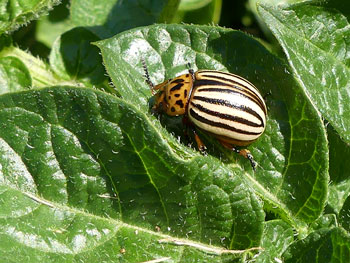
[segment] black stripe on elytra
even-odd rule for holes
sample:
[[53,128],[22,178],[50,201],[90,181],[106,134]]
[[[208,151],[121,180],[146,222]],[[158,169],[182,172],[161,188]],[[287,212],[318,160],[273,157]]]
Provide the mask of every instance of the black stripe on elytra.
[[260,115],[252,109],[243,105],[237,105],[233,104],[229,101],[220,99],[215,99],[206,97],[198,96],[194,96],[192,100],[197,100],[202,101],[207,103],[216,105],[220,105],[236,109],[246,112],[254,116],[258,119],[259,119],[263,126],[263,121]]
[[244,82],[245,82],[254,87],[254,85],[250,82],[244,78],[238,75],[232,74],[232,73],[212,71],[204,70],[202,70],[199,72],[202,76],[207,77],[214,78],[218,78],[220,79],[229,81],[229,80],[233,81],[232,79],[228,79],[224,77],[220,77],[217,75],[224,75],[230,78],[236,78],[242,80]]
[[214,87],[206,88],[201,88],[196,90],[196,93],[205,92],[216,92],[233,94],[237,94],[252,101],[258,105],[265,113],[266,114],[264,105],[261,104],[258,97],[257,96],[251,97],[252,96],[247,96],[246,94],[241,92],[241,88],[240,90],[237,86],[232,86],[228,85],[226,86],[231,88],[212,88]]
[[[224,92],[230,92],[238,94],[247,98],[255,102],[265,113],[266,115],[266,110],[262,101],[261,100],[254,92],[247,88],[242,88],[240,84],[241,83],[236,83],[232,82],[232,85],[227,83],[210,79],[202,79],[200,80],[196,80],[194,84],[194,87],[208,86],[217,86],[217,88],[204,88],[196,89],[196,92],[206,91],[213,92],[221,91]],[[219,87],[223,87],[224,88],[219,88]]]
[[[199,87],[202,85],[206,85],[221,86],[225,87],[225,86],[233,88],[241,91],[245,93],[250,95],[250,99],[254,100],[264,112],[266,114],[267,114],[266,109],[263,102],[260,98],[260,97],[256,95],[256,93],[241,83],[237,82],[232,79],[224,78],[225,77],[220,77],[216,75],[205,75],[204,73],[203,77],[216,79],[217,80],[209,79],[203,79],[197,80],[193,83],[195,87]],[[243,78],[238,76],[233,76],[227,73],[225,75],[238,78],[254,87],[253,84],[252,84]],[[223,82],[221,81],[225,81],[230,83],[230,84]]]
[[199,74],[209,77],[218,77],[218,75],[225,75],[225,76],[237,78],[243,81],[248,83],[253,86],[255,86],[247,80],[242,77],[238,75],[226,72],[206,70],[200,70]]
[[263,123],[260,118],[261,123],[259,124],[248,120],[241,117],[238,117],[233,115],[217,112],[219,111],[213,111],[206,108],[199,104],[198,104],[191,102],[191,104],[192,106],[200,111],[213,116],[223,119],[239,123],[247,125],[253,127],[264,127],[264,123]]
[[221,128],[235,132],[247,135],[259,135],[262,133],[260,132],[252,132],[244,130],[238,129],[236,128],[223,123],[213,121],[206,118],[198,114],[191,108],[190,111],[190,116],[199,121],[215,127]]
[[177,84],[169,90],[172,92],[178,90],[182,89],[181,88],[184,84],[183,83],[179,83]]
[[[233,79],[232,78],[237,78],[247,83],[253,87],[255,86],[243,78],[242,77],[238,77],[235,75],[224,74],[231,78],[227,78],[220,76],[216,75],[218,74],[210,75],[208,75],[201,73],[201,79],[199,80],[213,80],[213,79],[220,83],[225,82],[229,82],[230,84],[235,85],[242,86],[247,89],[251,92],[250,88],[248,87],[247,87],[241,83],[236,81]],[[226,84],[228,83],[224,83]]]

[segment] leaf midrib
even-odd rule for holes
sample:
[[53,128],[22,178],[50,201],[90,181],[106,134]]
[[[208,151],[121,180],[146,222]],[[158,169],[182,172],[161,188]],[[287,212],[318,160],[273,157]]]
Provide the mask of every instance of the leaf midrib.
[[[35,202],[39,203],[40,205],[44,205],[53,209],[58,209],[68,211],[74,214],[79,214],[89,218],[93,218],[97,220],[102,220],[108,222],[119,227],[111,229],[113,234],[108,235],[111,237],[107,239],[102,243],[105,243],[111,239],[117,234],[119,229],[123,227],[137,231],[143,232],[151,235],[158,238],[159,245],[161,244],[160,240],[172,240],[175,242],[169,242],[169,244],[176,245],[176,241],[184,243],[191,243],[196,245],[200,245],[204,250],[211,251],[213,254],[218,255],[228,253],[229,255],[233,251],[222,247],[219,247],[188,239],[180,238],[176,236],[174,237],[160,232],[156,232],[148,229],[126,223],[115,219],[110,217],[106,218],[93,214],[85,212],[85,210],[80,210],[72,207],[66,206],[56,202],[48,201],[42,198],[26,192],[21,191],[19,192],[23,194]],[[94,250],[90,246],[87,250]],[[96,248],[101,244],[96,244]],[[18,188],[13,190],[19,191]],[[242,253],[243,251],[236,253]],[[82,251],[77,252],[81,253]]]

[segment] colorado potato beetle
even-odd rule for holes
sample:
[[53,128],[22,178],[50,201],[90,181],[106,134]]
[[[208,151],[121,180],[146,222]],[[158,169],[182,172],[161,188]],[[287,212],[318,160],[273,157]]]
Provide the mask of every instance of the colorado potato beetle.
[[203,151],[205,146],[197,134],[195,128],[197,127],[215,137],[225,147],[243,156],[249,160],[254,171],[256,164],[250,151],[246,149],[237,149],[236,146],[246,146],[257,140],[265,130],[267,110],[266,105],[262,96],[254,85],[242,77],[229,73],[212,70],[199,70],[195,72],[190,68],[188,73],[166,81],[155,86],[152,83],[145,63],[143,61],[144,66],[146,81],[150,86],[153,94],[155,95],[155,103],[152,109],[159,113],[164,113],[171,116],[175,116],[184,115],[183,122],[186,126],[192,129],[199,150]]

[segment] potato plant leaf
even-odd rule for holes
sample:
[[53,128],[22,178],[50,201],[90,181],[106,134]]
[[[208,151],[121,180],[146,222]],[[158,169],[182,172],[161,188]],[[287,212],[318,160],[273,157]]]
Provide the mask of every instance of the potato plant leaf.
[[[273,93],[266,100],[269,108],[267,130],[260,140],[249,147],[259,164],[257,172],[253,174],[246,160],[239,160],[239,166],[243,167],[246,172],[242,172],[242,178],[250,184],[265,201],[265,205],[290,222],[301,231],[307,231],[305,223],[311,222],[317,218],[323,210],[327,194],[328,168],[328,157],[327,142],[323,125],[320,117],[288,72],[288,68],[272,55],[258,42],[242,33],[225,28],[206,26],[174,25],[153,25],[124,32],[112,38],[97,42],[101,50],[106,68],[118,92],[124,99],[135,105],[143,112],[149,112],[150,88],[146,85],[142,60],[145,60],[152,82],[157,83],[188,72],[188,62],[194,70],[201,69],[211,69],[227,71],[240,75],[248,79],[259,88],[262,94]],[[172,137],[168,132],[158,128],[166,139]],[[217,151],[212,151],[213,156],[221,156]],[[226,163],[235,164],[232,159]]]
[[180,0],[168,0],[144,1],[130,0],[126,1],[118,0],[103,0],[105,1],[97,0],[88,1],[82,0],[73,0],[71,6],[71,19],[73,24],[77,26],[84,26],[89,28],[93,32],[101,38],[107,38],[125,30],[140,26],[149,25],[158,22],[171,22]]
[[291,226],[281,220],[273,220],[265,222],[263,238],[261,244],[264,249],[259,255],[256,259],[256,263],[267,262],[272,262],[277,261],[282,259],[282,255],[287,248],[291,245],[294,240],[293,234],[293,230]]
[[349,68],[350,62],[350,54],[348,51],[350,44],[350,37],[349,24],[348,20],[350,12],[343,1],[325,1],[315,2],[311,1],[289,6],[283,8],[271,6],[265,3],[260,5],[258,9],[262,17],[281,45],[287,57],[294,74],[298,80],[305,92],[310,98],[315,106],[331,124],[345,142],[350,143],[350,97],[349,92],[350,86],[349,82],[350,72]]
[[350,262],[350,236],[341,228],[325,229],[325,228],[314,232],[307,237],[306,239],[295,242],[289,247],[283,255],[284,262],[288,263],[291,262],[295,263],[304,262],[314,262],[318,263],[325,262]]
[[97,47],[90,44],[92,42],[100,39],[90,31],[84,28],[77,27],[64,33],[54,42],[50,55],[50,64],[51,68],[61,79],[75,83],[84,83],[84,86],[91,86],[108,89],[108,79],[105,75],[105,71],[102,64],[102,60]]
[[[264,43],[242,32],[216,26],[185,25],[189,23],[229,22],[224,12],[220,14],[221,5],[227,10],[227,1],[209,0],[138,0],[64,1],[44,19],[40,18],[58,1],[14,0],[0,3],[0,261],[11,262],[265,262],[349,262],[350,246],[349,111],[349,31],[350,7],[343,0],[309,1],[279,0],[259,2],[260,21],[265,21],[281,45],[274,41]],[[203,131],[196,130],[208,148],[204,154],[198,151],[190,129],[185,136],[181,117],[157,116],[151,110],[154,99],[145,80],[145,66],[153,83],[157,84],[192,70],[211,69],[238,74],[253,83],[265,98],[268,110],[266,131],[258,141],[248,146],[258,164],[255,173],[246,159],[222,147],[216,139]],[[258,28],[244,6],[233,1],[230,5],[237,7],[234,20],[257,33]],[[29,25],[12,34],[13,30],[25,24]],[[276,51],[283,58],[278,58],[270,50]],[[29,24],[32,19],[40,19]]]
[[0,58],[0,74],[2,78],[1,81],[0,94],[10,92],[14,92],[22,90],[26,88],[31,88],[32,80],[29,71],[22,61],[15,57],[8,56]]
[[330,180],[329,189],[328,204],[326,208],[328,212],[338,214],[342,208],[345,201],[350,195],[350,162],[348,161],[350,158],[350,146],[344,143],[341,138],[330,125],[327,130],[328,134],[329,145],[330,151]]
[[0,34],[12,31],[27,23],[43,14],[47,13],[53,6],[58,4],[61,1],[57,0],[16,0],[12,1],[0,1]]
[[[244,252],[232,252],[231,249],[244,249],[258,246],[262,235],[264,216],[261,204],[251,189],[239,175],[239,169],[227,169],[216,158],[187,153],[186,158],[175,153],[147,116],[131,104],[111,95],[85,88],[56,87],[17,93],[10,93],[0,96],[0,162],[1,166],[0,187],[1,213],[0,222],[0,251],[7,250],[6,258],[24,258],[29,255],[31,259],[44,261],[49,257],[58,259],[92,261],[114,258],[140,262],[165,257],[179,258],[190,252],[194,258],[209,254],[203,262],[217,262],[223,256],[236,256]],[[17,248],[8,252],[8,247]],[[182,246],[175,246],[181,241]]]

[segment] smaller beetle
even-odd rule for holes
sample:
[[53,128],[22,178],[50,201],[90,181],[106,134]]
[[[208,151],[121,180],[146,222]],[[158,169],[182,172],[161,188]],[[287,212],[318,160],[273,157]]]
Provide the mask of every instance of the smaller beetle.
[[152,109],[159,113],[164,113],[171,116],[175,116],[184,115],[183,122],[186,126],[192,129],[196,142],[200,151],[205,150],[205,146],[197,134],[195,128],[197,127],[215,137],[225,147],[243,156],[249,160],[254,171],[255,171],[256,164],[250,151],[246,149],[238,149],[234,146],[246,146],[257,140],[265,130],[267,110],[266,105],[263,98],[255,86],[245,79],[237,75],[229,73],[212,70],[201,70],[194,72],[191,68],[188,73],[166,81],[155,86],[152,83],[144,60],[142,61],[144,66],[146,81],[150,86],[153,94],[155,95],[155,103]]

